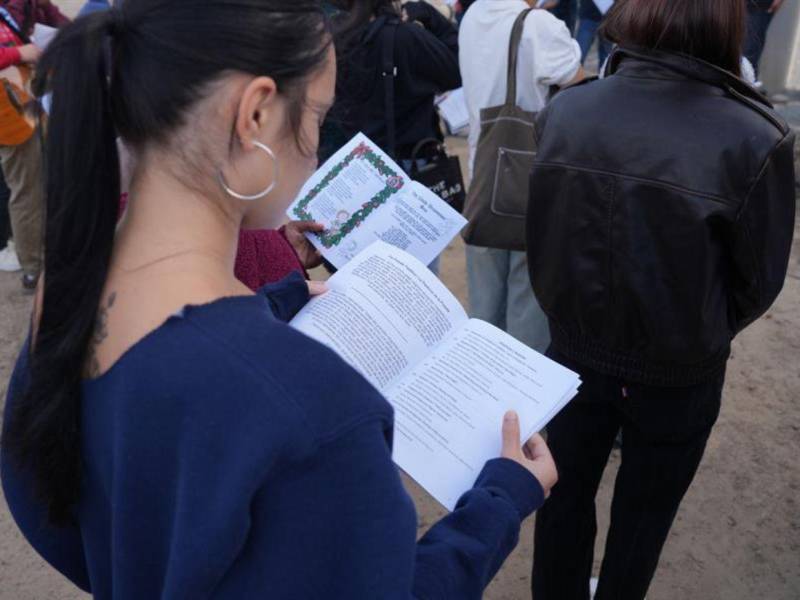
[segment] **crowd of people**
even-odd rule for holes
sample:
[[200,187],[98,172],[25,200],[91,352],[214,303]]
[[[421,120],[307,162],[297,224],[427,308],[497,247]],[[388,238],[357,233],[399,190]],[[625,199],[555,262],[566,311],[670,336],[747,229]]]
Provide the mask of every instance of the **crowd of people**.
[[[100,598],[479,598],[517,542],[522,521],[538,510],[530,592],[535,600],[588,600],[596,532],[595,495],[612,448],[621,433],[622,458],[595,599],[644,599],[680,503],[694,478],[719,411],[731,341],[774,303],[786,275],[795,221],[794,136],[763,95],[742,77],[743,56],[757,69],[769,22],[782,0],[616,0],[611,7],[591,1],[478,0],[447,3],[382,0],[127,0],[119,5],[89,0],[72,23],[48,0],[9,0],[0,11],[0,67],[20,70],[34,97],[51,99],[22,142],[0,146],[10,228],[0,223],[0,237],[13,237],[0,256],[0,270],[21,270],[24,289],[35,290],[32,326],[10,381],[2,435],[2,484],[12,515],[34,549],[76,585]],[[434,158],[418,152],[421,141],[444,141],[435,97],[462,86],[469,114],[469,171],[494,174],[492,190],[511,189],[521,214],[510,214],[475,186],[464,209],[472,227],[487,214],[503,224],[495,245],[465,235],[470,314],[497,326],[581,375],[581,390],[540,435],[520,443],[519,418],[510,412],[500,424],[503,444],[453,510],[416,541],[416,513],[391,460],[393,416],[389,402],[332,352],[286,324],[324,284],[307,280],[322,258],[304,236],[323,225],[283,221],[286,209],[319,162],[362,131],[409,172]],[[505,165],[486,149],[506,148],[495,123],[505,120],[536,149]],[[31,40],[36,23],[62,29],[44,52]],[[596,43],[602,69],[589,78],[582,65]],[[495,106],[519,117],[492,117]]]

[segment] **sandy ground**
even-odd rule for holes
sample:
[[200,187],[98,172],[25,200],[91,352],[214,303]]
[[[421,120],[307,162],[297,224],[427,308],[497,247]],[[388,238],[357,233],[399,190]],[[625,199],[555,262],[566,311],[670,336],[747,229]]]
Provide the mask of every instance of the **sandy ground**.
[[[800,364],[800,242],[796,242],[785,290],[771,312],[741,335],[735,344],[720,417],[694,485],[687,494],[668,541],[648,598],[652,600],[698,599],[703,600],[800,600]],[[82,599],[87,598],[40,560],[22,538],[9,515],[4,502],[0,500],[0,600]],[[0,397],[4,397],[7,379],[26,330],[31,298],[21,293],[17,274],[0,274]],[[490,600],[515,600],[528,598],[534,518],[525,522],[518,546],[484,596]],[[463,246],[457,241],[443,254],[442,279],[466,303],[466,288]],[[598,495],[599,535],[596,552],[596,567],[601,560],[613,484],[620,457],[614,452]],[[421,533],[445,512],[411,481],[407,484],[418,508]],[[463,155],[463,142],[453,145]]]

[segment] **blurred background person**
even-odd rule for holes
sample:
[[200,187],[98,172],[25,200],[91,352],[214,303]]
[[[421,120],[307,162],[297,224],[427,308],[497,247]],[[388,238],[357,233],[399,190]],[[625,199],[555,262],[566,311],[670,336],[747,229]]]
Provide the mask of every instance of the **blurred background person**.
[[58,28],[70,22],[70,19],[61,12],[57,5],[50,0],[7,0],[4,5],[19,26],[24,36],[29,37],[33,33],[35,25],[38,23],[49,27]]
[[[507,92],[508,50],[513,24],[522,11],[532,8],[536,1],[510,0],[477,0],[470,8],[462,22],[459,36],[460,64],[470,121],[469,143],[470,171],[474,171],[475,155],[481,132],[481,109],[504,104]],[[478,246],[467,244],[466,251],[470,316],[487,321],[511,334],[534,349],[544,352],[550,341],[547,321],[531,289],[525,252]],[[543,109],[550,93],[551,86],[566,86],[581,79],[580,50],[564,23],[545,10],[533,10],[526,16],[518,56],[516,105],[527,111],[537,112]]]
[[580,0],[579,21],[577,28],[576,37],[581,50],[581,59],[583,65],[596,40],[598,45],[598,55],[599,65],[601,70],[611,50],[611,45],[604,37],[601,32],[598,36],[598,32],[603,20],[603,14],[593,0]]
[[[331,118],[338,122],[347,140],[361,131],[409,171],[411,164],[412,150],[422,140],[429,138],[443,139],[439,118],[434,105],[435,95],[460,87],[461,81],[458,65],[458,33],[454,25],[434,7],[426,2],[407,2],[400,10],[393,0],[343,0],[336,4],[346,12],[340,16],[339,65],[336,103],[331,112]],[[387,47],[396,69],[393,79],[393,118],[390,122],[386,85],[382,64]]]
[[578,13],[578,0],[559,0],[558,4],[550,10],[554,15],[565,23],[570,32],[574,34]]
[[751,63],[755,71],[756,79],[758,79],[760,62],[770,26],[773,18],[783,5],[784,0],[746,0],[747,6],[747,31],[744,55]]
[[[13,244],[6,244],[3,265],[7,271],[17,270],[15,259],[21,267],[23,289],[31,291],[35,288],[42,266],[43,240],[43,215],[44,211],[42,157],[40,137],[37,131],[32,131],[26,139],[12,139],[13,143],[0,146],[0,163],[5,181],[10,192],[7,205]],[[6,9],[0,7],[0,69],[16,70],[19,78],[29,77],[41,54],[41,50],[35,45],[27,42],[28,38],[19,25]],[[14,110],[7,110],[0,120],[0,126],[16,127],[13,122],[20,117]],[[2,93],[9,94],[5,87]]]
[[87,0],[80,10],[79,9],[78,18],[95,12],[106,10],[111,9],[111,4],[109,0]]

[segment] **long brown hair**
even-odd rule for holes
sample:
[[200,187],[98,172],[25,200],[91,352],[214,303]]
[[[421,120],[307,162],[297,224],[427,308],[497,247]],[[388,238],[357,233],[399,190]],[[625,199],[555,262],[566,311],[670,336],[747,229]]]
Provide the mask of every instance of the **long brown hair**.
[[741,71],[741,59],[745,35],[745,0],[618,0],[609,12],[603,27],[603,33],[607,39],[622,46],[630,46],[681,53],[698,58],[738,75]]

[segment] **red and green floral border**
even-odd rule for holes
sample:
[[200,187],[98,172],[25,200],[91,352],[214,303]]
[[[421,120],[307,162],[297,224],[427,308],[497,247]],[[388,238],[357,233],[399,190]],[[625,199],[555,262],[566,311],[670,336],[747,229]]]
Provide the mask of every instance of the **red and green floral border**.
[[366,143],[362,142],[351,151],[342,161],[335,165],[321,181],[294,207],[293,212],[298,219],[306,221],[314,219],[308,210],[308,205],[322,191],[356,158],[366,160],[374,166],[382,176],[387,177],[386,187],[364,204],[338,229],[333,233],[322,232],[318,237],[325,248],[330,248],[339,244],[351,231],[357,227],[377,208],[383,204],[393,195],[399,192],[404,187],[404,179],[388,166],[382,158]]

